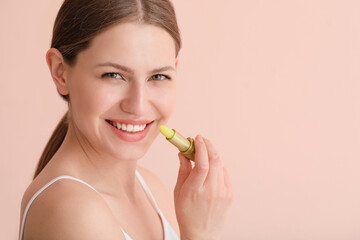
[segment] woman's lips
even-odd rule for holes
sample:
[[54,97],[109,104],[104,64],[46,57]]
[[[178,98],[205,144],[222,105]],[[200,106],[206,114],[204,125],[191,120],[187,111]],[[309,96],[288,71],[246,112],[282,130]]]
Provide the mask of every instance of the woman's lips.
[[112,125],[107,119],[106,121],[109,126],[116,135],[123,140],[129,142],[134,142],[139,141],[146,137],[147,134],[151,126],[154,121],[151,122],[147,124],[144,130],[136,132],[128,132],[121,130],[120,130]]

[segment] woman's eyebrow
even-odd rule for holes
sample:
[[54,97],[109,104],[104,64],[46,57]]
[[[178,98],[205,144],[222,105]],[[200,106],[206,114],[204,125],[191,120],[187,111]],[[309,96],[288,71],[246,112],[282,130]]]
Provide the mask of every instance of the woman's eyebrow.
[[[108,66],[113,67],[128,73],[130,74],[134,74],[134,70],[131,69],[131,68],[115,63],[109,62],[105,62],[107,63],[102,63],[95,66],[97,67]],[[149,74],[152,74],[158,72],[172,70],[170,71],[175,71],[175,69],[173,67],[169,66],[163,66],[165,67],[156,68],[149,72]]]

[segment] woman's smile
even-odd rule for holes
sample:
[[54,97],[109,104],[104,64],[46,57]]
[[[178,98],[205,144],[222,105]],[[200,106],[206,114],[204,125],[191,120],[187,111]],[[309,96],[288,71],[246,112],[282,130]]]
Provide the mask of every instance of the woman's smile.
[[[108,124],[108,126],[112,129],[113,133],[123,140],[127,141],[128,142],[134,142],[139,141],[146,137],[147,134],[154,121],[142,120],[136,120],[126,119],[128,120],[122,119],[124,120],[118,120],[114,121],[110,120],[105,120]],[[127,122],[132,122],[130,123],[125,123]],[[139,124],[134,124],[137,123]]]

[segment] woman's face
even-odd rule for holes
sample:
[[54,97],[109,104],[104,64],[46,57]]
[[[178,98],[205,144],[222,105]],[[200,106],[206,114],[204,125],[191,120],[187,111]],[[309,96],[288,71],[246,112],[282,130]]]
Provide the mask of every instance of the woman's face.
[[[132,23],[122,23],[111,27],[98,35],[92,41],[90,47],[78,54],[76,64],[66,72],[68,89],[70,97],[70,109],[73,123],[81,142],[85,143],[85,147],[98,153],[105,153],[117,159],[132,160],[141,158],[159,133],[159,125],[166,124],[175,107],[176,95],[176,84],[175,80],[176,68],[175,46],[173,38],[163,29],[152,25]],[[145,120],[152,123],[139,133],[127,133],[112,126],[110,121],[120,123],[125,122],[128,128],[127,120]]]

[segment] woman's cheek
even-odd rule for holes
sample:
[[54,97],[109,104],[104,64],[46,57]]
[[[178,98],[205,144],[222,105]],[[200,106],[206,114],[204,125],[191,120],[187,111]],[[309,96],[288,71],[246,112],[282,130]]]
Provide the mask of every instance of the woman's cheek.
[[107,96],[103,93],[104,91],[95,84],[84,84],[81,89],[80,92],[81,98],[82,96],[81,103],[81,110],[88,111],[90,113],[95,110],[99,108],[99,106],[101,106],[103,101],[106,100],[103,98]]
[[166,88],[160,88],[154,93],[153,98],[156,103],[156,104],[158,107],[163,113],[163,115],[171,115],[175,107],[176,103],[176,88],[173,86]]
[[102,84],[101,82],[94,79],[89,78],[85,78],[80,80],[78,83],[73,86],[74,94],[74,99],[70,99],[73,103],[73,107],[76,108],[73,112],[79,114],[78,118],[81,118],[84,122],[84,118],[88,118],[85,124],[92,122],[91,118],[95,118],[97,119],[105,112],[107,107],[109,107],[111,99],[114,98],[114,94],[111,93],[111,89],[107,89],[106,85]]

